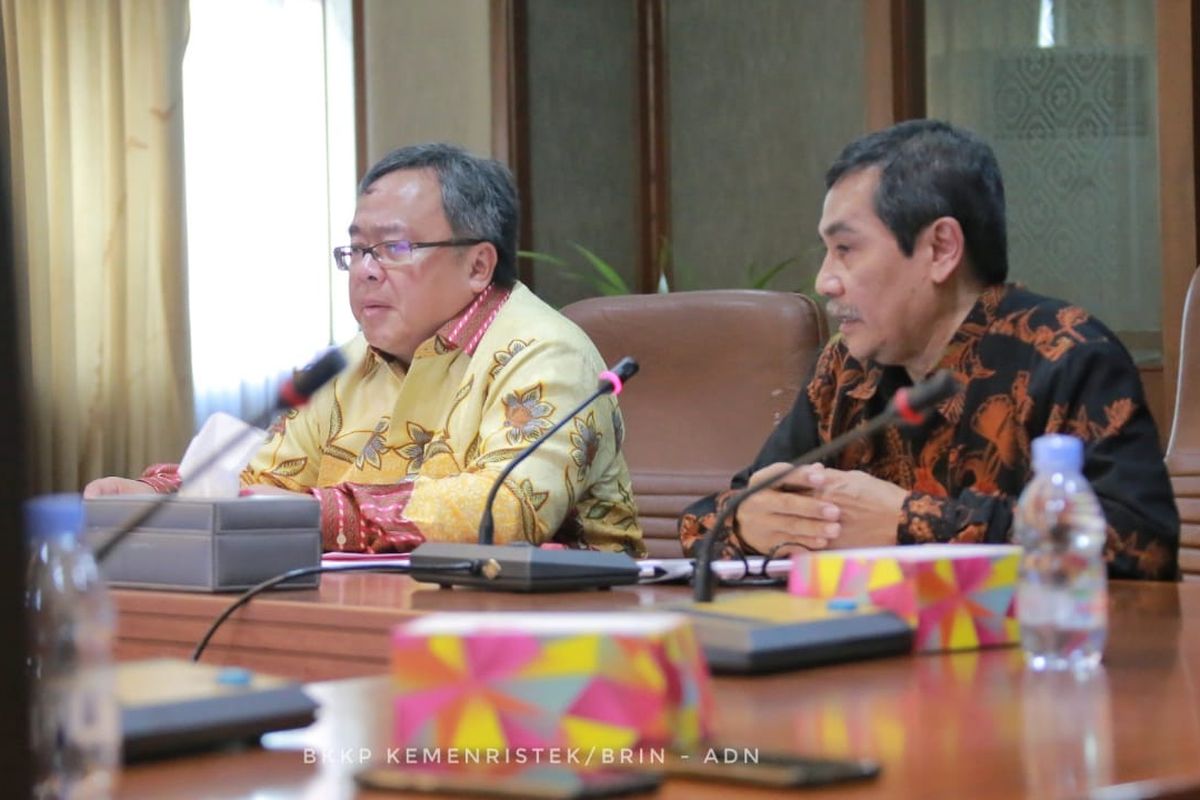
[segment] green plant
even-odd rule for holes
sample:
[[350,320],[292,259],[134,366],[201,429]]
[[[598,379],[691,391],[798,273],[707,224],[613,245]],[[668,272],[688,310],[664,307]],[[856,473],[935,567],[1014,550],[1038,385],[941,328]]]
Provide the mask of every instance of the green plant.
[[619,273],[610,265],[590,250],[572,241],[571,245],[583,256],[593,273],[584,272],[565,260],[555,256],[535,251],[518,251],[518,257],[524,257],[536,262],[548,263],[562,268],[570,279],[588,283],[601,295],[619,295],[632,293],[631,289]]
[[760,272],[758,266],[752,261],[746,268],[747,287],[755,289],[767,289],[773,280],[781,274],[787,267],[796,262],[797,258],[793,256],[767,267]]

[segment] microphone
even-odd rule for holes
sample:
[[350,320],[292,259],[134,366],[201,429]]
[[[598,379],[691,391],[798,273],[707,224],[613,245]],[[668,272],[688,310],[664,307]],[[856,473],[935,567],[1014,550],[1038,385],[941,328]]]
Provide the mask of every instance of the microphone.
[[[627,381],[637,373],[639,365],[632,357],[624,357],[611,368],[600,373],[596,390],[508,463],[494,482],[486,498],[477,535],[478,544],[425,542],[412,551],[409,574],[416,580],[445,586],[460,585],[511,591],[568,591],[636,583],[639,576],[638,563],[624,553],[569,549],[544,549],[523,541],[507,545],[494,545],[493,505],[498,492],[511,472],[549,438],[599,397],[608,394],[619,395]],[[460,571],[463,560],[471,562],[472,568],[466,572]]]
[[[338,374],[345,366],[345,359],[339,348],[331,348],[307,366],[299,371],[281,385],[273,405],[256,418],[251,428],[241,431],[229,438],[198,464],[188,479],[195,479],[206,473],[228,452],[239,445],[259,427],[269,424],[277,412],[303,406],[318,389]],[[147,503],[118,526],[106,541],[96,549],[96,560],[99,565],[121,541],[145,522],[160,508],[172,499],[179,490],[175,490],[160,495]]]
[[331,348],[311,363],[296,373],[280,387],[274,407],[267,413],[268,417],[278,411],[304,406],[315,392],[342,371],[346,365],[345,359],[340,349]]
[[[950,370],[941,370],[923,382],[898,390],[883,412],[855,428],[806,453],[790,463],[794,467],[818,462],[839,452],[849,444],[872,435],[887,426],[898,422],[911,425],[920,424],[924,419],[924,413],[944,400],[956,395],[962,389]],[[747,498],[782,481],[790,473],[784,472],[764,482],[747,488],[731,497],[697,547],[694,577],[694,601],[699,602],[710,602],[713,597],[715,580],[711,565],[718,545],[726,538],[725,524]]]

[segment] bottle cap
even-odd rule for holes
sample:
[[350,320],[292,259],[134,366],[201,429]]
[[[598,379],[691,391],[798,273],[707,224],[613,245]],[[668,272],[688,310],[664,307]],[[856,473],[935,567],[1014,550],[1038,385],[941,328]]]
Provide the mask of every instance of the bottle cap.
[[1034,470],[1038,472],[1057,471],[1080,472],[1083,461],[1083,441],[1075,436],[1056,434],[1048,434],[1036,438],[1032,444]]
[[84,508],[80,494],[65,493],[38,496],[27,500],[24,505],[25,535],[30,538],[52,534],[76,534],[82,529],[84,520]]

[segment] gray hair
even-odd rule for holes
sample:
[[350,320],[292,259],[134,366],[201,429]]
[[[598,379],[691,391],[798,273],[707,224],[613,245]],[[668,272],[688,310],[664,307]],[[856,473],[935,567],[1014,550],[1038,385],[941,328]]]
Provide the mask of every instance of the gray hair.
[[513,178],[507,167],[495,160],[477,157],[457,146],[441,143],[429,143],[400,148],[389,153],[371,167],[358,185],[358,195],[364,194],[372,184],[385,175],[403,169],[432,169],[436,172],[441,189],[443,210],[456,238],[478,238],[493,244],[499,254],[492,281],[501,287],[511,287],[517,280],[516,254],[519,217],[519,204]]

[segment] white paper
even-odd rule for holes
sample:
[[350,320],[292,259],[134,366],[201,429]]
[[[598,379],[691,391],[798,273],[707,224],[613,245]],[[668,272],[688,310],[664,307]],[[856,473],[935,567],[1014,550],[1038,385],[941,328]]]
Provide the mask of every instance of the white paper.
[[[179,472],[184,481],[178,495],[185,497],[237,497],[240,490],[239,476],[251,458],[262,445],[267,433],[223,412],[217,412],[209,417],[189,445],[179,466]],[[221,450],[225,451],[212,466],[193,480],[191,475],[211,454]]]
[[[665,582],[692,577],[694,570],[694,560],[687,558],[669,558],[665,559],[639,559],[640,583],[650,583]],[[751,576],[760,576],[763,570],[763,556],[748,556],[744,562],[740,559],[719,559],[711,562],[711,569],[716,576],[725,580],[738,580],[747,577],[747,566]],[[786,578],[791,570],[792,560],[790,555],[772,559],[766,568],[766,576],[773,578]]]

